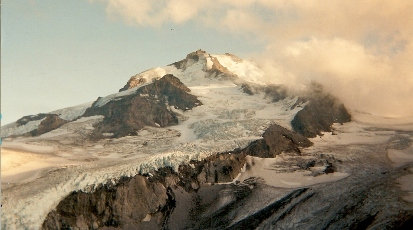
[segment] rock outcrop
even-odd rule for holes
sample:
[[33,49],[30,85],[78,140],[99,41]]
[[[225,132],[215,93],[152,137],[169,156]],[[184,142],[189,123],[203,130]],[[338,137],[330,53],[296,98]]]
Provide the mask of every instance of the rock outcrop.
[[[206,60],[207,59],[205,59],[208,54],[207,55],[206,51],[200,49],[196,51],[189,53],[186,57],[186,58],[174,63],[170,64],[170,66],[174,66],[176,68],[184,71],[187,67],[201,60],[205,62],[206,65]],[[206,66],[204,67],[206,70]]]
[[129,79],[125,86],[120,89],[119,92],[125,91],[125,90],[139,86],[144,84],[148,82],[147,81],[146,79],[142,77],[137,75],[138,76],[134,76]]
[[[115,184],[102,185],[90,192],[74,191],[61,201],[56,208],[48,214],[43,224],[42,229],[409,229],[413,221],[413,213],[399,197],[400,191],[394,187],[395,179],[407,173],[407,167],[392,168],[385,164],[374,167],[367,167],[362,170],[356,170],[348,177],[333,183],[324,183],[296,189],[285,189],[268,186],[259,178],[250,177],[242,181],[234,181],[246,162],[246,154],[255,154],[252,145],[245,148],[210,156],[200,161],[194,161],[181,165],[176,172],[168,167],[159,169],[151,174],[137,175],[131,178],[122,178]],[[263,140],[268,147],[267,155],[274,154],[280,151],[298,152],[299,148],[311,145],[307,138],[278,126],[274,125],[265,132]],[[298,165],[303,169],[318,166],[316,161],[296,155],[287,167]],[[354,169],[361,169],[363,162],[352,162]],[[331,158],[327,163],[333,168],[332,162],[340,164],[338,160]],[[257,153],[263,149],[256,148]],[[332,173],[327,170],[324,174]]]
[[173,200],[167,188],[161,183],[154,181],[149,181],[146,177],[138,175],[132,178],[124,178],[119,181],[117,185],[109,185],[101,186],[95,190],[92,194],[79,191],[71,193],[66,199],[59,203],[55,211],[51,212],[43,225],[43,229],[70,229],[74,228],[83,229],[97,229],[102,226],[111,227],[118,229],[160,229],[164,224],[168,215],[168,206],[173,206]]
[[65,120],[60,118],[58,115],[54,114],[47,114],[46,118],[39,124],[38,128],[32,131],[31,130],[31,135],[36,136],[43,134],[50,131],[58,128],[67,123],[68,121]]
[[299,134],[286,129],[278,125],[273,124],[265,131],[263,135],[263,139],[257,140],[251,143],[248,147],[243,150],[244,153],[251,156],[257,156],[263,158],[272,158],[279,154],[283,152],[291,152],[300,153],[300,148],[310,147],[312,144],[308,139]]
[[[198,50],[189,54],[188,54],[186,58],[180,61],[176,62],[172,64],[170,64],[174,66],[178,69],[184,70],[189,66],[196,62],[203,62],[203,69],[209,76],[207,77],[222,79],[233,79],[237,77],[237,75],[236,75],[230,71],[224,66],[221,64],[217,58],[212,56],[206,52],[202,50]],[[212,67],[208,68],[207,63],[207,57],[212,63]],[[230,56],[235,59],[236,57],[233,55]],[[229,54],[225,54],[229,56],[231,55]]]
[[[221,185],[212,188],[204,187],[207,185],[226,182],[232,182],[238,176],[245,164],[247,154],[253,154],[259,156],[270,157],[282,151],[299,151],[297,148],[312,145],[307,139],[278,125],[273,125],[265,131],[262,145],[267,145],[261,153],[262,149],[254,148],[252,144],[246,148],[218,154],[210,156],[200,161],[192,161],[187,164],[180,165],[176,173],[170,168],[161,168],[151,175],[147,174],[136,176],[132,178],[123,178],[114,185],[102,185],[90,193],[79,191],[73,192],[58,204],[55,210],[49,213],[43,225],[43,229],[69,228],[71,227],[95,229],[105,226],[120,229],[129,228],[138,229],[142,228],[149,229],[166,229],[170,223],[168,219],[172,217],[177,218],[178,213],[172,214],[174,209],[184,209],[180,205],[189,199],[194,199],[198,196],[203,197],[205,204],[200,204],[204,210],[210,210],[208,215],[212,218],[228,209],[237,202],[245,199],[256,185],[257,181],[253,179],[245,181],[241,184]],[[206,213],[200,213],[196,208],[186,207],[187,224],[193,225],[198,221],[199,228],[208,227],[218,227],[225,223],[218,222],[211,225],[208,220],[202,217]],[[212,197],[204,192],[212,190],[225,192],[225,194]],[[223,200],[228,203],[228,198],[231,202],[219,207],[213,207],[215,202]]]
[[277,102],[284,99],[288,97],[295,97],[289,93],[287,89],[287,88],[281,85],[271,85],[263,86],[250,83],[241,83],[240,87],[243,92],[249,95],[252,95],[262,93],[266,96],[265,97],[273,102]]
[[308,103],[302,110],[297,113],[291,123],[294,130],[299,133],[307,137],[314,137],[321,134],[321,132],[328,132],[332,131],[331,127],[333,123],[343,123],[351,121],[351,116],[343,104],[339,102],[336,98],[328,94],[319,91],[314,94],[308,99]]
[[73,228],[86,229],[97,229],[101,227],[111,227],[115,229],[167,229],[168,220],[172,212],[176,206],[176,195],[173,190],[180,190],[186,194],[199,190],[202,184],[208,183],[229,182],[233,180],[241,169],[245,161],[245,156],[241,154],[239,155],[225,153],[212,156],[200,162],[195,161],[191,162],[192,167],[188,165],[181,165],[177,173],[170,168],[162,168],[155,172],[153,176],[145,175],[137,175],[131,178],[122,178],[114,185],[106,185],[100,186],[90,193],[79,191],[73,192],[60,202],[56,209],[49,213],[41,228],[45,229],[69,229]]
[[94,137],[98,138],[103,137],[103,133],[111,133],[113,137],[120,137],[128,135],[133,135],[145,126],[162,127],[173,125],[178,123],[178,119],[174,112],[169,109],[167,105],[180,109],[185,111],[202,104],[195,96],[189,94],[190,90],[177,78],[172,75],[165,75],[164,77],[138,89],[132,94],[124,96],[116,100],[113,100],[101,106],[97,104],[98,100],[89,108],[86,111],[83,116],[104,115],[104,120],[95,127]]
[[[236,154],[223,153],[196,164],[181,166],[176,173],[170,168],[163,168],[151,175],[138,175],[132,178],[123,178],[115,185],[101,186],[91,193],[78,191],[72,193],[60,202],[56,209],[49,213],[43,224],[42,229],[209,229],[287,229],[291,228],[300,229],[366,229],[370,227],[380,229],[409,229],[413,219],[413,212],[406,210],[400,211],[398,206],[386,207],[387,202],[397,205],[399,201],[391,183],[402,171],[383,174],[378,171],[358,174],[333,184],[316,185],[309,188],[287,189],[279,189],[263,184],[259,178],[249,178],[238,183],[222,184],[232,177],[220,177],[224,171],[214,170],[215,174],[207,175],[202,173],[211,171],[209,165],[232,167],[237,165],[236,161],[228,160],[228,156]],[[219,183],[200,183],[199,178],[206,176],[206,181],[214,181]],[[235,175],[236,170],[233,171],[227,175]],[[243,164],[242,159],[238,165]]]
[[152,97],[158,98],[159,100],[163,100],[169,104],[167,105],[173,106],[178,109],[185,111],[193,108],[202,104],[197,98],[189,93],[190,89],[183,84],[180,80],[171,74],[167,74],[160,79],[155,81],[151,84],[142,87],[137,90],[137,94],[145,95],[146,94]]
[[206,71],[209,75],[209,77],[213,78],[229,80],[235,80],[238,76],[230,71],[224,66],[219,62],[217,58],[210,55],[209,56],[213,64],[211,68]]
[[[205,73],[205,77],[226,80],[234,80],[238,78],[238,76],[230,71],[226,67],[221,64],[217,58],[209,54],[203,50],[198,50],[188,54],[185,59],[171,64],[168,66],[173,66],[180,71],[184,72],[190,67],[196,63],[199,67],[199,71],[203,71]],[[119,92],[123,91],[140,86],[152,80],[161,78],[160,77],[158,72],[171,73],[165,70],[168,68],[154,68],[156,69],[151,69],[131,77],[128,81],[125,86],[120,89]],[[230,57],[234,60],[241,60],[235,56],[230,54],[225,54]]]
[[[297,113],[291,123],[294,130],[306,137],[314,137],[321,134],[321,132],[330,132],[333,123],[343,123],[351,121],[351,116],[343,104],[335,97],[323,91],[322,86],[314,83],[311,87],[311,92],[308,92],[298,97],[296,102],[290,109],[294,109],[295,107],[305,105],[303,109]],[[278,85],[261,86],[252,84],[243,83],[241,86],[241,90],[248,95],[253,95],[259,93],[264,93],[265,97],[270,99],[274,103],[289,97],[296,97],[291,93],[284,86]]]
[[26,135],[31,136],[38,136],[58,128],[70,121],[66,121],[66,120],[60,118],[57,114],[45,114],[45,116],[44,120],[42,120],[37,128],[27,133],[26,134]]

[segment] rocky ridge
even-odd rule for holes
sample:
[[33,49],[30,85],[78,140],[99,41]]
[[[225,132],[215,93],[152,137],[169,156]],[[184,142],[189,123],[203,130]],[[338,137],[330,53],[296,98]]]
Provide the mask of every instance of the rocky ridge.
[[56,129],[69,122],[65,120],[60,118],[57,114],[47,114],[44,120],[42,120],[37,129],[34,130],[29,133],[33,136],[37,136],[48,132]]
[[[395,168],[383,163],[380,152],[377,158],[370,158],[372,152],[377,152],[380,148],[358,152],[359,154],[370,159],[375,165],[358,171],[362,161],[352,163],[353,174],[345,179],[331,183],[316,184],[311,186],[292,189],[282,189],[269,186],[260,178],[248,178],[239,182],[237,178],[239,173],[255,166],[246,164],[246,158],[252,149],[251,145],[246,148],[213,155],[200,161],[194,161],[181,165],[177,171],[167,167],[161,168],[154,172],[121,179],[115,184],[101,185],[92,192],[75,191],[60,202],[56,209],[49,213],[43,224],[42,229],[61,229],[65,228],[78,229],[228,229],[377,229],[409,229],[413,221],[413,212],[397,197],[399,192],[394,186],[395,179],[407,173],[405,167]],[[310,142],[300,135],[274,125],[265,132],[263,141],[271,143],[294,155],[301,155],[300,147],[308,146]],[[328,160],[329,164],[339,168],[344,166],[344,162],[331,157],[320,155],[318,160]],[[314,167],[311,160],[304,166],[302,160],[308,159],[304,155],[286,163],[301,165],[300,167]],[[285,135],[290,137],[291,145],[285,145]],[[259,157],[268,157],[266,153]]]
[[351,121],[351,116],[344,105],[336,98],[332,95],[325,92],[322,86],[317,84],[312,84],[307,92],[303,92],[298,95],[295,95],[288,91],[285,87],[278,85],[261,86],[248,83],[241,84],[241,88],[246,94],[251,95],[262,93],[264,93],[265,97],[271,99],[274,103],[289,97],[298,97],[297,101],[292,107],[292,109],[297,106],[301,106],[304,108],[299,111],[291,122],[292,128],[297,132],[307,137],[315,137],[318,135],[322,135],[322,132],[331,132],[333,123],[343,123]]
[[247,155],[260,157],[263,158],[272,158],[279,154],[283,152],[294,152],[298,154],[300,153],[300,148],[308,147],[312,145],[311,141],[299,134],[292,131],[286,129],[278,125],[272,125],[263,133],[263,138],[252,142],[247,148],[243,150]]
[[[271,99],[274,103],[289,97],[298,97],[297,103],[293,106],[297,106],[305,104],[303,109],[296,115],[291,123],[294,130],[295,131],[307,137],[314,137],[324,132],[331,132],[333,123],[343,123],[351,121],[351,116],[344,105],[336,98],[330,94],[324,92],[322,86],[315,83],[311,85],[309,92],[303,92],[298,95],[288,91],[283,85],[260,85],[249,82],[246,82],[235,74],[231,72],[219,62],[219,60],[202,50],[198,50],[187,55],[186,59],[170,64],[178,69],[184,71],[190,66],[198,62],[204,62],[203,71],[206,71],[208,77],[226,80],[230,80],[239,85],[242,91],[249,95],[264,93],[265,97]],[[126,85],[120,90],[132,89],[148,81],[139,74],[131,78]],[[231,54],[224,54],[236,62],[240,62],[241,59]],[[213,64],[209,68],[208,64],[208,60]]]
[[[175,114],[166,107],[170,105],[184,111],[202,104],[197,98],[189,93],[189,88],[179,78],[167,72],[184,71],[198,63],[202,67],[199,71],[206,73],[204,77],[234,82],[246,95],[264,94],[264,98],[268,98],[274,103],[285,99],[297,97],[297,101],[291,109],[300,106],[305,107],[296,114],[291,123],[293,130],[307,137],[314,137],[324,132],[331,132],[332,123],[342,123],[351,121],[351,117],[344,105],[331,95],[324,92],[321,86],[314,86],[311,92],[298,95],[290,92],[284,87],[280,85],[258,85],[244,80],[221,64],[218,58],[202,50],[198,50],[187,55],[185,59],[169,65],[176,70],[157,68],[146,71],[130,78],[127,83],[119,92],[125,92],[139,87],[138,91],[126,96],[118,97],[116,101],[111,101],[103,106],[95,106],[101,98],[72,120],[82,117],[97,115],[104,115],[105,119],[98,127],[95,137],[119,137],[127,135],[132,135],[146,125],[163,127],[176,124],[178,122]],[[49,114],[38,114],[24,117],[15,122],[17,127],[23,126],[30,122],[39,122]],[[243,61],[231,53],[223,55],[229,58],[235,63]],[[52,124],[49,128],[43,129],[49,131],[61,126]],[[34,130],[29,130],[27,135],[40,135]],[[194,74],[189,71],[189,75]]]
[[[43,224],[43,229],[70,228],[79,228],[96,229],[103,226],[123,229],[128,228],[167,229],[169,224],[178,220],[170,219],[179,213],[173,214],[175,208],[181,204],[178,193],[183,193],[188,197],[195,195],[201,190],[217,189],[210,184],[233,182],[246,163],[246,156],[250,154],[261,157],[274,157],[284,151],[300,154],[299,148],[311,145],[310,141],[303,137],[277,125],[273,125],[264,133],[264,137],[260,142],[261,149],[257,149],[255,142],[243,149],[236,149],[230,152],[216,154],[199,161],[192,161],[188,164],[181,164],[177,172],[168,167],[159,169],[151,174],[138,175],[131,178],[122,178],[115,184],[108,184],[99,186],[91,193],[79,191],[74,192],[61,201],[54,211],[50,212]],[[246,198],[257,184],[254,178],[226,186],[219,186],[218,190],[229,187],[233,193],[233,202]],[[197,218],[201,225],[209,225],[201,214],[193,214],[192,218]],[[188,225],[192,219],[186,219]],[[188,210],[182,210],[187,213],[192,211]],[[219,215],[216,211],[213,215]]]
[[[169,67],[174,67],[178,70],[184,72],[190,67],[196,63],[202,63],[201,69],[206,73],[206,77],[211,78],[225,80],[235,80],[238,78],[236,74],[228,70],[228,68],[222,65],[217,58],[206,52],[202,50],[197,50],[187,55],[186,58],[180,61],[170,64]],[[162,73],[166,70],[152,69],[131,77],[126,84],[126,85],[119,90],[121,92],[144,84],[149,82],[153,79],[157,79],[161,77]],[[230,54],[225,54],[235,59],[240,59]]]
[[[101,183],[109,177],[118,178],[118,175],[137,175],[133,177],[124,177],[114,184],[108,183],[98,186],[93,192],[72,191],[79,189],[78,182],[91,183],[81,176],[76,178],[64,195],[73,192],[61,201],[54,211],[50,212],[43,225],[44,229],[63,228],[156,228],[178,229],[193,226],[197,228],[257,228],[289,203],[296,205],[302,200],[309,199],[313,194],[308,187],[291,190],[276,191],[262,179],[254,177],[238,180],[240,173],[254,169],[254,161],[251,157],[277,159],[281,155],[291,160],[275,162],[273,171],[279,173],[301,171],[310,172],[311,178],[331,174],[340,169],[340,162],[334,158],[302,156],[302,149],[313,145],[306,137],[308,133],[293,127],[298,133],[274,124],[280,121],[286,127],[300,108],[310,106],[303,114],[302,130],[329,131],[333,123],[339,121],[338,117],[348,114],[345,109],[330,109],[321,98],[316,104],[312,96],[294,95],[283,87],[276,85],[257,85],[242,78],[240,73],[232,73],[227,61],[242,62],[232,55],[210,55],[203,51],[195,51],[176,65],[155,69],[133,77],[119,93],[99,98],[92,104],[78,110],[65,121],[63,114],[30,116],[21,120],[20,127],[39,122],[34,132],[41,134],[52,130],[56,132],[29,141],[30,143],[51,144],[61,143],[64,154],[75,158],[79,156],[70,154],[75,151],[83,152],[85,160],[93,163],[113,159],[117,164],[129,160],[134,164],[136,159],[166,153],[167,157],[160,156],[142,167],[153,169],[149,174],[125,166],[119,174],[107,174],[103,172],[97,183]],[[199,154],[198,158],[173,169],[166,166],[175,154],[180,157],[173,167],[192,157],[192,153]],[[332,114],[321,118],[309,116],[313,110]],[[244,208],[252,206],[254,214],[237,215]],[[199,153],[207,148],[211,156],[204,158]],[[322,126],[313,128],[311,119],[316,119]],[[269,195],[265,202],[258,199],[263,194]],[[152,193],[159,193],[159,199],[154,197]],[[340,103],[331,97],[332,103]],[[246,106],[239,102],[249,101]],[[259,220],[250,225],[252,219]],[[72,130],[81,127],[86,130]],[[137,204],[132,206],[127,200]],[[179,146],[166,146],[172,143]],[[9,223],[15,223],[9,218]]]
[[101,123],[97,124],[94,135],[101,138],[108,134],[112,137],[120,137],[128,135],[133,135],[145,126],[163,127],[179,123],[175,113],[168,108],[169,105],[184,111],[203,104],[194,96],[189,94],[190,89],[180,82],[180,80],[172,75],[166,75],[158,80],[155,80],[150,84],[141,87],[131,94],[126,96],[120,97],[119,99],[110,101],[102,106],[98,105],[99,99],[83,114],[83,117],[98,115],[103,115],[104,119]]
[[294,130],[302,134],[307,137],[314,137],[321,134],[321,132],[330,132],[332,131],[331,127],[333,123],[343,123],[351,121],[351,116],[345,107],[340,101],[331,95],[323,92],[321,86],[315,86],[315,89],[304,100],[308,100],[308,104],[304,106],[302,110],[297,113],[291,123]]

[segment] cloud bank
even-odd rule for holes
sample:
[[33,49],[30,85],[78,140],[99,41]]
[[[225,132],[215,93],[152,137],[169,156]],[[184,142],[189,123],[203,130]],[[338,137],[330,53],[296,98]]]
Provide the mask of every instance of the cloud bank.
[[214,1],[164,0],[160,1],[142,0],[92,0],[105,4],[107,13],[111,18],[120,18],[130,25],[159,27],[168,23],[179,24],[194,21],[202,26],[237,34],[251,35],[267,43],[266,51],[253,56],[267,73],[266,80],[276,83],[281,83],[298,88],[304,88],[313,81],[323,84],[326,89],[337,96],[352,110],[358,110],[386,116],[413,116],[413,13],[413,2],[401,0],[390,1],[386,0],[331,0],[327,1],[305,0],[218,0]]

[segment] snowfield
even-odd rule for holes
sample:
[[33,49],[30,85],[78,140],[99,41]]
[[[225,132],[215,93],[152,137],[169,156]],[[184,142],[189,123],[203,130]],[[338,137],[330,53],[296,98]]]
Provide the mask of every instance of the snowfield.
[[273,173],[277,169],[276,165],[278,165],[283,162],[283,157],[284,156],[280,155],[275,158],[262,158],[247,156],[247,163],[252,169],[241,173],[237,179],[240,181],[242,181],[251,177],[262,178],[267,185],[279,188],[299,188],[316,184],[336,181],[347,177],[350,173],[337,172],[315,176],[311,176],[311,169],[307,170],[296,170],[293,172],[283,172]]
[[30,121],[27,123],[18,127],[16,123],[13,123],[6,125],[1,128],[1,137],[4,137],[12,135],[21,135],[25,133],[29,132],[37,128],[39,125],[44,119],[39,119],[41,120]]
[[[231,124],[226,120],[227,127],[222,126],[219,132],[211,128],[211,122],[219,122],[209,119],[214,113],[210,111],[202,111],[208,115],[206,120],[196,120],[189,119],[174,127],[170,127],[166,129],[149,127],[141,131],[138,136],[129,136],[112,140],[108,139],[95,143],[83,143],[79,146],[73,143],[69,144],[51,144],[61,141],[65,143],[65,135],[56,136],[53,140],[44,139],[40,136],[36,138],[22,138],[11,141],[5,140],[2,152],[2,181],[3,199],[2,228],[7,229],[19,229],[23,228],[38,229],[48,212],[56,206],[61,199],[72,191],[77,190],[91,191],[97,185],[103,183],[115,183],[121,176],[133,176],[139,173],[150,172],[161,167],[170,166],[176,170],[179,165],[194,159],[200,159],[215,153],[231,150],[238,147],[244,147],[252,140],[257,139],[266,124],[270,124],[272,120],[262,120],[262,128],[256,128],[253,124],[261,120],[244,121],[246,125],[240,126],[241,121],[235,121]],[[337,127],[341,135],[331,135],[326,133],[321,137],[311,139],[316,144],[305,151],[306,154],[317,156],[321,151],[327,154],[333,151],[336,158],[357,160],[358,155],[354,153],[342,152],[340,146],[345,145],[353,145],[357,148],[363,148],[377,144],[383,144],[395,134],[391,131],[369,131],[369,127],[364,126],[360,134],[360,124],[356,122],[351,122]],[[261,159],[253,157],[248,157],[255,160],[255,166],[249,173],[242,173],[237,179],[241,181],[251,176],[264,178],[265,183],[275,187],[286,188],[297,188],[314,184],[330,182],[342,179],[352,173],[344,169],[331,174],[326,174],[314,177],[310,175],[312,171],[303,171],[281,172],[274,174],[273,162],[282,162],[286,156],[281,155],[273,159]],[[412,159],[413,154],[411,146],[403,151],[388,149],[389,157],[399,164],[401,160]],[[412,176],[405,176],[397,180],[409,194],[413,192],[408,179]],[[411,201],[411,195],[404,195],[406,201]],[[356,138],[345,138],[347,134]],[[194,110],[182,114],[198,112]],[[413,134],[409,138],[413,141]],[[187,135],[179,135],[181,132]],[[214,135],[208,135],[211,131]],[[361,139],[357,139],[358,134]]]
[[[4,138],[13,135],[21,135],[34,130],[37,129],[39,125],[45,118],[42,118],[42,119],[30,121],[25,124],[20,126],[15,122],[6,125],[1,127],[1,133],[0,137]],[[83,115],[87,108],[88,108],[92,105],[92,101],[88,103],[83,104],[76,106],[70,107],[49,112],[49,114],[57,114],[61,118],[68,121],[72,121]]]
[[[135,136],[128,136],[115,139],[108,138],[90,142],[87,137],[94,129],[93,125],[102,120],[103,116],[84,117],[68,123],[55,130],[36,137],[7,138],[3,141],[1,173],[2,185],[2,210],[1,221],[3,229],[39,229],[49,211],[53,209],[66,195],[75,190],[92,191],[95,186],[104,183],[115,183],[119,178],[153,171],[161,167],[170,166],[175,169],[181,164],[194,159],[202,159],[210,155],[235,149],[245,147],[252,141],[260,138],[266,128],[274,122],[291,130],[291,121],[296,113],[301,110],[302,106],[291,108],[296,102],[298,98],[287,98],[275,103],[261,94],[249,95],[241,91],[240,86],[229,80],[221,80],[208,77],[204,69],[212,67],[210,56],[181,70],[173,66],[152,69],[137,75],[148,80],[161,77],[166,73],[171,73],[180,79],[203,104],[185,112],[171,108],[175,112],[179,114],[179,124],[164,128],[146,127]],[[335,125],[337,136],[330,133],[311,139],[316,144],[303,152],[310,156],[334,153],[336,158],[357,159],[357,153],[342,152],[341,145],[353,145],[358,148],[386,143],[397,134],[390,124],[384,130],[358,120],[342,125]],[[254,176],[263,178],[266,184],[276,187],[294,188],[340,180],[352,173],[343,168],[334,173],[311,177],[311,170],[274,173],[274,163],[281,163],[289,157],[282,154],[273,159],[261,159],[250,157],[256,163],[252,170],[239,174],[239,180]],[[226,67],[246,82],[258,83],[263,74],[253,63],[236,60],[228,55],[213,55]],[[35,129],[41,121],[33,121],[17,128],[15,124],[2,127],[2,136],[12,133],[16,135]],[[80,117],[91,103],[76,107],[55,111],[62,119],[72,120]],[[410,147],[397,150],[389,148],[389,157],[398,164],[400,160],[411,159],[413,148],[410,143]],[[101,106],[110,101],[135,92],[137,87],[99,99],[97,104]],[[413,129],[406,133],[406,138],[413,140]]]

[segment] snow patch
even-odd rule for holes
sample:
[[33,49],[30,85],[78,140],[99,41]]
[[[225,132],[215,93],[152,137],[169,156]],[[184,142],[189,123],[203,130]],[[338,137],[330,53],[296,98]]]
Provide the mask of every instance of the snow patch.
[[348,176],[350,174],[341,172],[337,172],[315,176],[311,176],[311,171],[307,170],[303,170],[287,173],[282,173],[274,171],[274,165],[279,164],[280,158],[262,158],[247,156],[247,169],[239,176],[238,180],[241,181],[253,177],[258,178],[262,178],[265,184],[276,187],[285,188],[297,188],[309,186],[322,183],[326,183],[335,181],[340,180]]
[[97,120],[101,120],[105,117],[102,115],[96,115],[94,116],[82,117],[70,123],[73,123],[71,124],[81,123]]
[[133,94],[137,91],[138,87],[134,87],[136,88],[133,88],[113,94],[103,97],[99,98],[94,105],[94,106],[99,107],[101,107],[108,103],[108,102],[120,99],[125,96],[127,96]]
[[93,102],[89,102],[77,106],[69,107],[57,110],[50,112],[50,114],[57,114],[61,118],[68,121],[72,121],[77,118],[83,115],[86,110],[91,106]]
[[399,166],[407,164],[413,162],[413,145],[412,145],[408,147],[408,148],[400,150],[394,149],[389,149],[387,150],[387,154],[388,158],[392,161],[395,166]]
[[[42,119],[33,121],[30,121],[24,125],[18,126],[16,122],[6,125],[1,127],[1,136],[2,138],[14,135],[21,135],[37,129],[39,125],[45,118]],[[92,105],[92,101],[88,103],[82,104],[77,106],[69,107],[53,111],[48,113],[49,114],[56,114],[61,118],[68,121],[71,121],[83,115],[87,108],[88,108]]]
[[150,69],[141,73],[138,74],[133,77],[135,79],[145,79],[147,83],[148,81],[149,83],[151,82],[155,79],[159,78],[167,74],[165,69],[161,67],[157,67],[157,68]]
[[19,126],[17,126],[17,123],[12,123],[5,126],[1,127],[1,138],[6,137],[14,135],[21,135],[37,129],[40,124],[45,118],[42,119],[33,121],[29,121],[29,122],[23,125]]
[[395,134],[395,131],[391,130],[373,130],[371,125],[364,124],[357,122],[352,121],[347,123],[341,124],[337,123],[333,124],[333,132],[322,132],[322,136],[318,136],[310,139],[313,143],[317,143],[318,146],[337,145],[345,145],[368,144],[377,144],[386,142],[389,138]]
[[230,55],[211,55],[216,58],[217,58],[221,65],[225,67],[231,72],[235,74],[240,78],[248,82],[255,83],[255,84],[264,85],[266,84],[264,80],[264,71],[259,68],[256,64],[250,61],[244,60],[236,60]]

